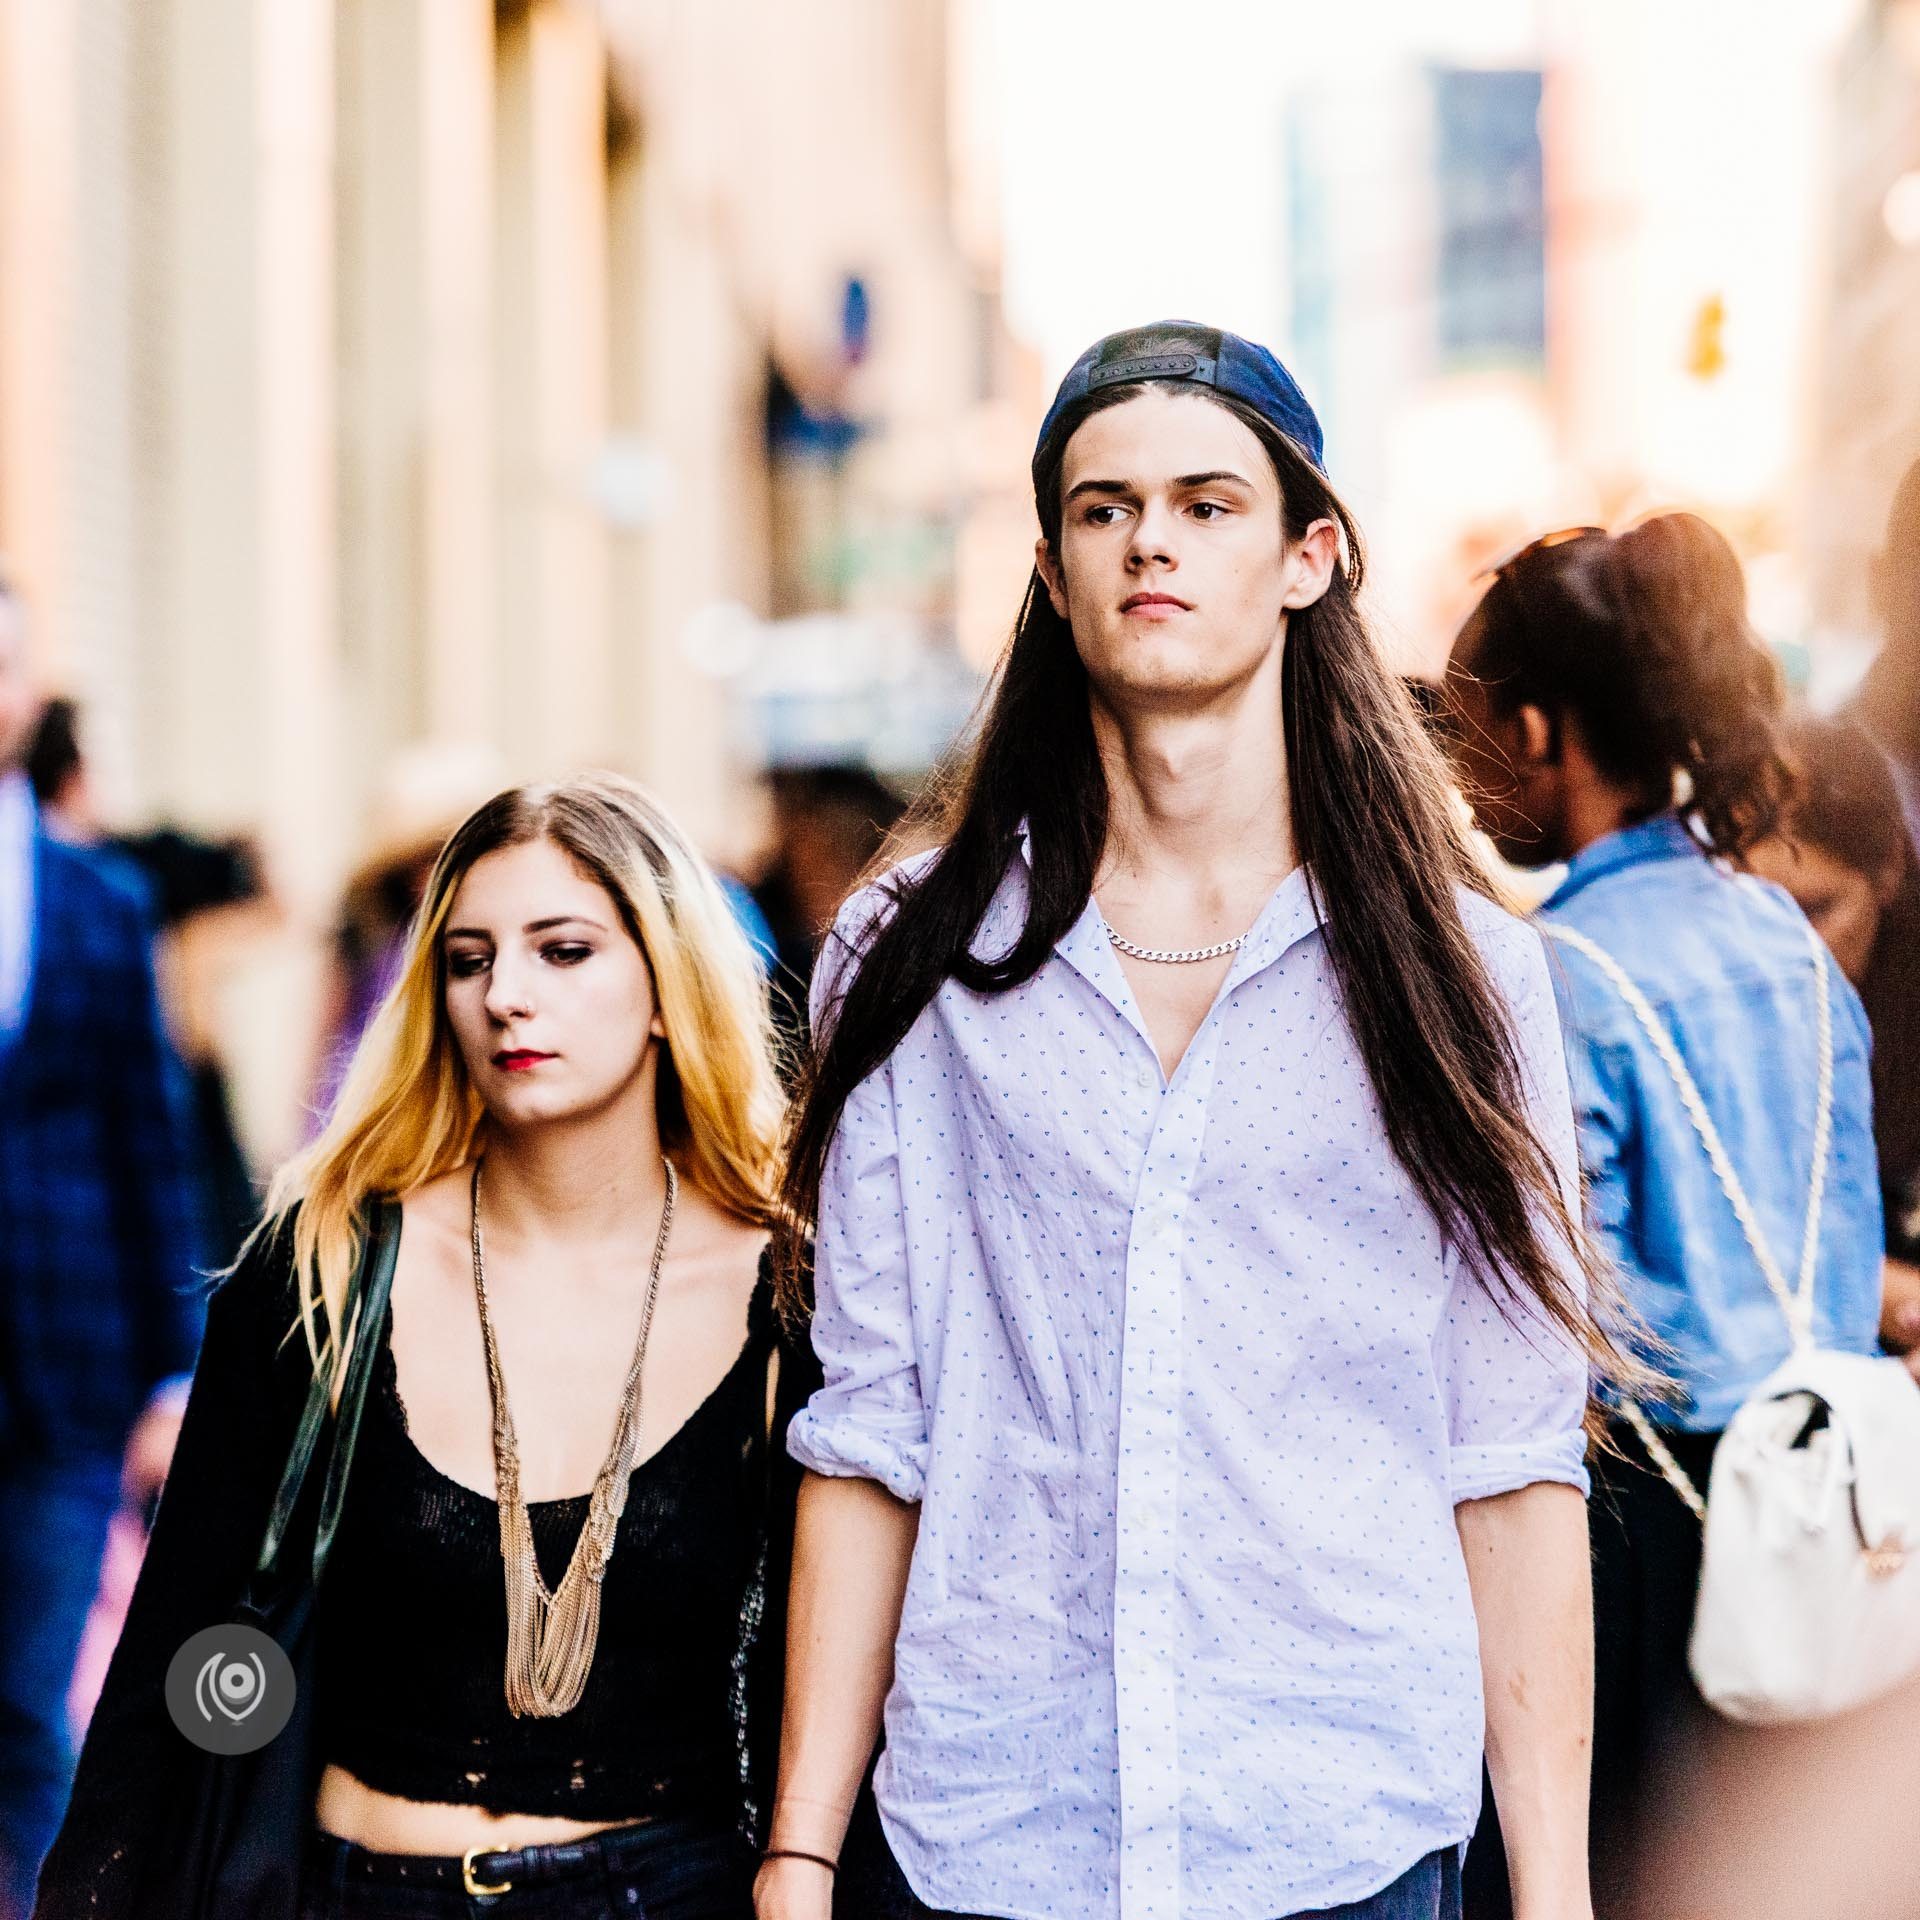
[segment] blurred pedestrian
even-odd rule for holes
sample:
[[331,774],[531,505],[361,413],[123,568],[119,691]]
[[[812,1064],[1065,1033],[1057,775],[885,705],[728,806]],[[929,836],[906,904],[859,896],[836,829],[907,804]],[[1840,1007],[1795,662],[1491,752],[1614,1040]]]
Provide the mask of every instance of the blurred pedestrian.
[[[1766,1237],[1792,1272],[1811,1203],[1819,1080],[1816,953],[1804,916],[1785,891],[1728,866],[1785,821],[1791,787],[1776,668],[1747,620],[1744,576],[1730,547],[1700,518],[1668,513],[1615,537],[1591,528],[1539,541],[1499,568],[1454,648],[1448,681],[1454,734],[1476,815],[1511,862],[1568,865],[1540,912],[1605,952],[1644,996],[1698,1085]],[[1664,1061],[1602,965],[1585,950],[1556,945],[1592,1221],[1675,1389],[1651,1414],[1663,1450],[1703,1489],[1720,1434],[1743,1398],[1790,1353],[1790,1333]],[[1636,1849],[1635,1820],[1656,1824],[1688,1713],[1705,1711],[1687,1673],[1687,1648],[1701,1559],[1701,1526],[1626,1419],[1617,1419],[1591,1501],[1597,1665],[1592,1828],[1597,1912],[1619,1914]],[[1818,1238],[1813,1323],[1819,1345],[1868,1354],[1876,1349],[1882,1251],[1865,1018],[1855,990],[1832,968],[1832,1141]],[[1469,1910],[1476,1920],[1508,1910],[1492,1809],[1468,1856]]]
[[778,1714],[787,1524],[794,1481],[781,1444],[788,1405],[809,1390],[810,1355],[783,1341],[773,1310],[767,1239],[776,1219],[782,1105],[770,1055],[764,983],[711,873],[648,795],[612,775],[502,792],[459,825],[432,871],[395,980],[360,1044],[326,1131],[276,1181],[268,1222],[212,1303],[206,1344],[146,1559],[85,1745],[71,1810],[41,1884],[45,1919],[134,1920],[168,1887],[181,1746],[161,1686],[177,1647],[227,1614],[245,1583],[315,1371],[338,1366],[349,1283],[373,1220],[398,1241],[389,1312],[369,1327],[376,1367],[318,1611],[313,1813],[300,1911],[309,1920],[450,1920],[480,1911],[744,1920]]
[[1801,717],[1789,733],[1789,748],[1801,775],[1792,815],[1781,829],[1749,850],[1745,864],[1793,892],[1860,993],[1873,1035],[1874,1119],[1888,1258],[1881,1326],[1883,1344],[1920,1364],[1920,862],[1904,830],[1895,780],[1872,738],[1850,720]]
[[58,836],[123,862],[123,871],[148,897],[158,926],[157,973],[169,1034],[188,1077],[195,1134],[197,1177],[204,1202],[204,1254],[215,1271],[230,1265],[259,1216],[259,1192],[236,1126],[220,1014],[220,998],[229,977],[255,952],[259,938],[279,927],[282,915],[264,881],[259,853],[244,836],[214,840],[167,825],[136,832],[109,833],[97,808],[78,706],[67,698],[46,702],[25,758],[43,820]]
[[1873,596],[1883,624],[1883,643],[1853,704],[1852,715],[1871,733],[1887,757],[1897,787],[1910,841],[1920,850],[1920,461],[1914,462],[1900,480],[1889,515],[1883,548],[1873,564]]
[[98,1582],[69,1685],[66,1703],[71,1740],[77,1751],[84,1736],[122,1628],[181,1427],[190,1382],[184,1374],[165,1383],[150,1400],[128,1440],[123,1459],[119,1505],[111,1521]]
[[310,1135],[323,1130],[362,1034],[398,975],[409,928],[437,856],[452,828],[503,783],[499,757],[483,743],[430,740],[408,745],[389,763],[370,811],[371,835],[344,887],[333,934],[321,1014],[321,1029],[308,1102]]
[[157,1384],[191,1364],[198,1337],[198,1210],[185,1091],[159,1013],[145,904],[105,860],[45,832],[22,760],[37,706],[29,684],[23,604],[0,585],[0,1551],[7,1571],[0,1583],[0,1910],[25,1913],[37,1868],[58,1824],[73,1765],[64,1704],[111,1517],[119,1500],[123,1445]]
[[100,818],[80,739],[79,705],[69,697],[55,696],[45,700],[31,730],[22,762],[33,789],[43,829],[53,836],[77,844],[91,844],[101,837]]
[[[974,752],[922,815],[944,844],[893,869],[843,909],[813,982],[820,1044],[794,1139],[788,1211],[820,1225],[815,1340],[828,1380],[792,1428],[806,1479],[796,1546],[788,1726],[760,1920],[932,1920],[962,1915],[1344,1914],[1355,1920],[1456,1920],[1460,1847],[1475,1818],[1483,1734],[1541,1916],[1584,1917],[1588,1640],[1582,1420],[1590,1354],[1570,1102],[1541,938],[1490,902],[1456,824],[1443,768],[1359,612],[1359,534],[1323,472],[1319,424],[1274,356],[1236,336],[1173,322],[1105,338],[1069,371],[1035,447],[1036,570]],[[872,1803],[858,1788],[884,1726]]]
[[761,879],[753,891],[774,940],[780,996],[776,1007],[791,1038],[802,1042],[806,1029],[806,992],[820,948],[837,912],[878,855],[904,811],[904,804],[869,768],[832,764],[808,768],[777,769],[767,776],[773,819],[773,849]]

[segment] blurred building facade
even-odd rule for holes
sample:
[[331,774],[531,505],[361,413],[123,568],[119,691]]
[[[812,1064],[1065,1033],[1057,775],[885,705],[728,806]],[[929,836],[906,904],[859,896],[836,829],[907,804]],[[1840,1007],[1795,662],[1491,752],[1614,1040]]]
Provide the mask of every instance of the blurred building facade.
[[1870,0],[1842,47],[1834,71],[1832,206],[1817,451],[1821,484],[1808,501],[1818,559],[1813,585],[1820,615],[1837,626],[1870,631],[1875,616],[1867,591],[1870,557],[1878,548],[1892,494],[1904,470],[1920,457],[1920,132],[1920,5],[1914,0]]
[[1682,504],[1710,513],[1748,558],[1762,629],[1783,642],[1819,637],[1808,585],[1823,564],[1815,514],[1822,472],[1817,399],[1828,349],[1818,320],[1828,275],[1837,76],[1860,0],[1624,0],[1604,8],[1547,0],[1537,6],[1397,11],[1394,32],[1347,40],[1295,86],[1287,111],[1289,335],[1328,414],[1329,440],[1381,556],[1385,624],[1411,667],[1436,667],[1484,562],[1538,529]]
[[[707,845],[724,844],[741,767],[734,681],[776,616],[887,606],[912,618],[915,644],[949,656],[974,518],[1006,517],[973,456],[1023,369],[1000,321],[993,199],[961,134],[979,119],[945,0],[703,0],[84,0],[0,0],[0,548],[31,602],[43,675],[85,701],[99,774],[118,814],[260,831],[282,888],[318,912],[361,842],[383,770],[408,743],[485,744],[516,778],[589,762],[625,766],[657,787]],[[794,422],[827,422],[824,459]]]

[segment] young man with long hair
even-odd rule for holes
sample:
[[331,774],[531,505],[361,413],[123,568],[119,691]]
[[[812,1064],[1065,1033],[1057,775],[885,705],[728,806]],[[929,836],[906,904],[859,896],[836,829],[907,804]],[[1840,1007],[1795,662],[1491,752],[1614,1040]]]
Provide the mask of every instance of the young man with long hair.
[[[844,909],[815,980],[818,1044],[789,1158],[789,1211],[818,1225],[815,1343],[826,1381],[788,1438],[803,1465],[781,1782],[757,1894],[761,1920],[948,1915],[1264,1920],[1325,1910],[1383,1920],[1458,1914],[1459,1850],[1476,1819],[1484,1728],[1527,1920],[1583,1920],[1590,1651],[1582,1424],[1593,1335],[1577,1219],[1574,1131],[1551,984],[1539,937],[1491,903],[1454,819],[1444,772],[1358,614],[1359,535],[1323,474],[1320,426],[1293,380],[1265,349],[1214,330],[1171,322],[1101,340],[1070,371],[1042,428],[1032,468],[1042,538],[1019,624],[934,854],[895,870]],[[873,1797],[851,1813],[885,1721]]]

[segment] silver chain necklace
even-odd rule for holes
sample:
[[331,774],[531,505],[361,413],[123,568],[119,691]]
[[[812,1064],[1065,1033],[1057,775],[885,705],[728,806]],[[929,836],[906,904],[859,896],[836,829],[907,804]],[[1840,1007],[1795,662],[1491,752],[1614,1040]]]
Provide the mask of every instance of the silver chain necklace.
[[1229,940],[1202,947],[1183,950],[1154,949],[1133,944],[1109,926],[1107,930],[1110,943],[1123,953],[1143,961],[1166,964],[1188,964],[1216,958],[1236,951],[1248,937],[1246,933]]

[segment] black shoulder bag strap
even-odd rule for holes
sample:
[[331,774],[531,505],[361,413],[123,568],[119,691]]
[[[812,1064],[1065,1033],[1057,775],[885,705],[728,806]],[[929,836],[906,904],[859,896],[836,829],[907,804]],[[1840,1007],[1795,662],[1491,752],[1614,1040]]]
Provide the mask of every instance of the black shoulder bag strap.
[[[293,1920],[300,1907],[301,1866],[319,1772],[315,1709],[314,1597],[340,1518],[352,1454],[390,1291],[399,1240],[399,1207],[385,1198],[374,1204],[354,1279],[340,1317],[351,1343],[337,1414],[331,1418],[330,1370],[316,1375],[278,1489],[256,1563],[234,1619],[276,1640],[294,1668],[295,1687],[291,1718],[266,1746],[241,1754],[207,1754],[188,1788],[164,1867],[155,1862],[152,1896],[139,1911],[173,1920]],[[322,1440],[329,1433],[331,1441],[310,1570],[282,1564]]]
[[[399,1244],[399,1205],[384,1196],[376,1202],[343,1317],[353,1343],[337,1412],[313,1554],[312,1577],[317,1586],[336,1533],[380,1329],[387,1307]],[[330,1375],[322,1371],[314,1379],[275,1498],[254,1569],[255,1585],[271,1582],[318,1450],[331,1408]]]

